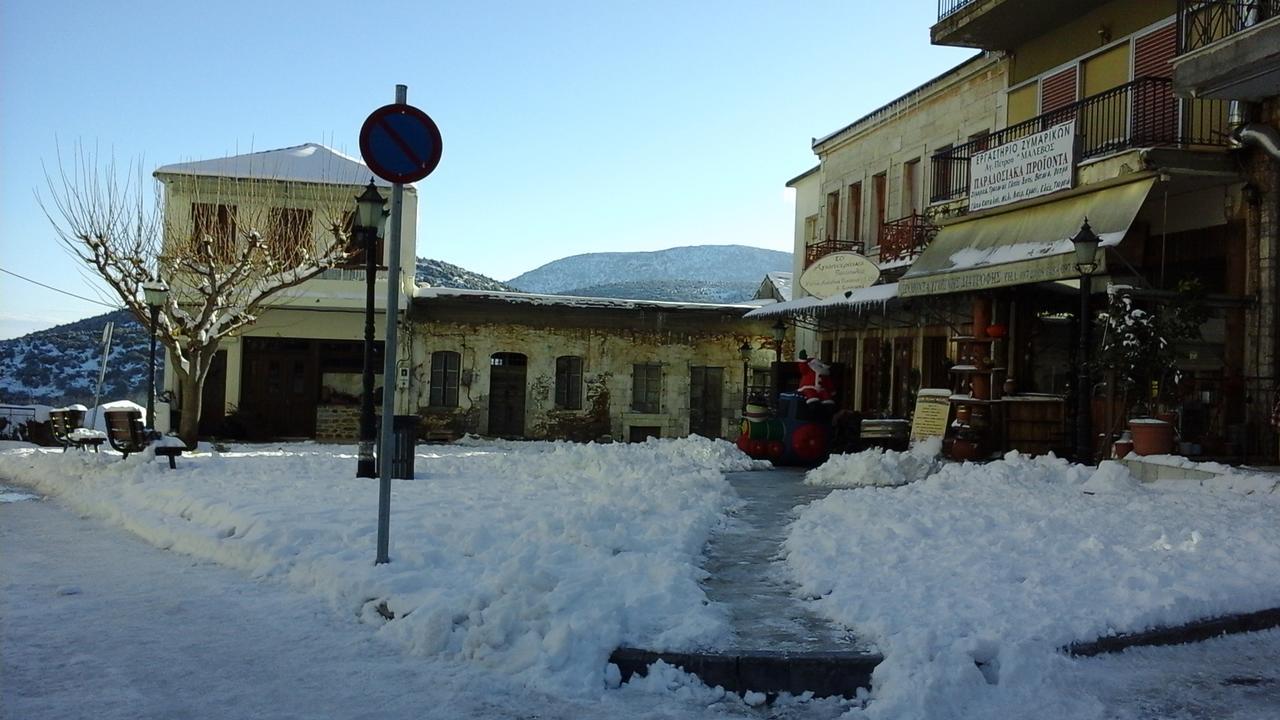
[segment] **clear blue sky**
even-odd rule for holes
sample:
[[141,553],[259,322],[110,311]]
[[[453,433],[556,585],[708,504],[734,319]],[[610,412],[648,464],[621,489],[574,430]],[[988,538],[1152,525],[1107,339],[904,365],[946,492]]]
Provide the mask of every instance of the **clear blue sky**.
[[[936,1],[710,2],[621,1],[465,2],[67,2],[63,0],[3,0],[0,14],[0,267],[93,298],[98,292],[60,248],[33,195],[60,147],[94,143],[123,162],[142,158],[148,171],[164,164],[319,141],[358,156],[357,133],[366,114],[393,99],[395,83],[409,85],[409,101],[431,114],[444,134],[444,157],[436,172],[420,185],[418,253],[504,280],[560,257],[584,252],[650,250],[690,244],[742,244],[790,251],[794,210],[783,183],[816,163],[809,144],[966,58],[970,51],[930,46],[927,32],[936,15]],[[0,338],[98,313],[104,309],[0,274]]]

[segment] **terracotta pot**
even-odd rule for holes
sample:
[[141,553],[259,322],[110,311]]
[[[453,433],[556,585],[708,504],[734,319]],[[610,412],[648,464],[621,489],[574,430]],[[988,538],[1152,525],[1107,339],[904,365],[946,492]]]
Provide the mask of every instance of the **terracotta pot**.
[[1133,451],[1140,455],[1151,455],[1170,454],[1173,449],[1174,434],[1172,425],[1166,421],[1149,418],[1140,418],[1129,421],[1129,429],[1132,437]]
[[1134,444],[1132,440],[1119,440],[1113,443],[1113,450],[1112,457],[1116,459],[1121,459],[1127,456],[1134,448]]
[[957,461],[971,461],[977,459],[979,455],[979,448],[976,442],[967,439],[957,438],[951,443],[950,450],[950,458]]
[[1007,331],[1006,326],[998,324],[987,326],[986,331],[987,337],[996,339],[1004,337]]

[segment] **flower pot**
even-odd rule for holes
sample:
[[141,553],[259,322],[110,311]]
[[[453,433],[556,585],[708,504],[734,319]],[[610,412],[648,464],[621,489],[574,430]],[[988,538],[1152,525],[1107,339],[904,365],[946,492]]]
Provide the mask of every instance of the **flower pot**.
[[971,439],[956,437],[951,444],[949,456],[953,460],[962,462],[976,460],[979,456],[979,448],[977,443]]
[[1006,326],[998,324],[994,324],[987,327],[985,333],[987,337],[995,339],[1001,338],[1005,336],[1007,332]]
[[1113,450],[1112,457],[1116,459],[1122,459],[1134,450],[1134,444],[1132,440],[1118,440],[1113,443]]
[[1152,418],[1137,418],[1129,421],[1129,428],[1133,444],[1133,451],[1140,455],[1154,455],[1169,454],[1173,451],[1174,435],[1173,426],[1168,422]]

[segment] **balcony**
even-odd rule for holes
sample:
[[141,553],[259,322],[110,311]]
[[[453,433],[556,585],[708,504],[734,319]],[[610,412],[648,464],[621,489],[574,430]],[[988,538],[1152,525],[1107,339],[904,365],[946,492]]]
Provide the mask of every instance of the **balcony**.
[[806,246],[806,252],[805,269],[822,257],[835,252],[847,252],[864,253],[864,244],[858,241],[839,240],[829,239],[823,242]]
[[913,258],[923,250],[937,233],[938,228],[927,220],[925,216],[914,213],[905,217],[885,222],[880,231],[879,259],[881,264]]
[[1164,78],[1141,78],[998,131],[968,143],[950,148],[932,157],[931,203],[947,202],[968,195],[970,159],[976,153],[1008,143],[1072,120],[1076,123],[1076,162],[1134,148],[1164,147],[1197,148],[1227,146],[1227,103],[1217,100],[1185,100],[1173,96],[1172,80]]
[[1225,99],[1258,100],[1275,95],[1280,84],[1280,0],[1178,0],[1178,58],[1174,64],[1175,91],[1184,95]]
[[938,21],[931,29],[932,44],[996,50],[1011,50],[1021,43],[1064,25],[1095,7],[1105,4],[1109,0],[1073,0],[1069,2],[1061,0],[938,0]]

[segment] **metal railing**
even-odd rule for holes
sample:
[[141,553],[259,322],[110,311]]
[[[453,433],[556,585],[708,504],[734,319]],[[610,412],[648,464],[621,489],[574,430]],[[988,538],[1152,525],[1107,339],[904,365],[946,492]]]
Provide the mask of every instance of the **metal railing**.
[[1171,79],[1146,76],[963,144],[944,150],[932,156],[931,202],[943,202],[965,196],[968,192],[971,157],[976,153],[1020,139],[1065,122],[1074,121],[1076,134],[1076,162],[1131,148],[1166,146],[1226,146],[1228,139],[1227,103],[1219,100],[1184,100],[1173,96]]
[[810,245],[806,247],[806,254],[805,267],[808,267],[822,257],[835,252],[855,252],[860,254],[864,253],[864,244],[860,241],[835,240],[832,239]]
[[1263,21],[1280,15],[1280,0],[1179,0],[1177,16],[1178,53],[1183,54],[1211,44]]
[[914,213],[905,217],[885,222],[880,229],[879,258],[881,263],[910,258],[918,255],[937,233],[938,228],[922,215]]
[[971,4],[976,0],[939,0],[938,5],[938,19],[939,21]]

